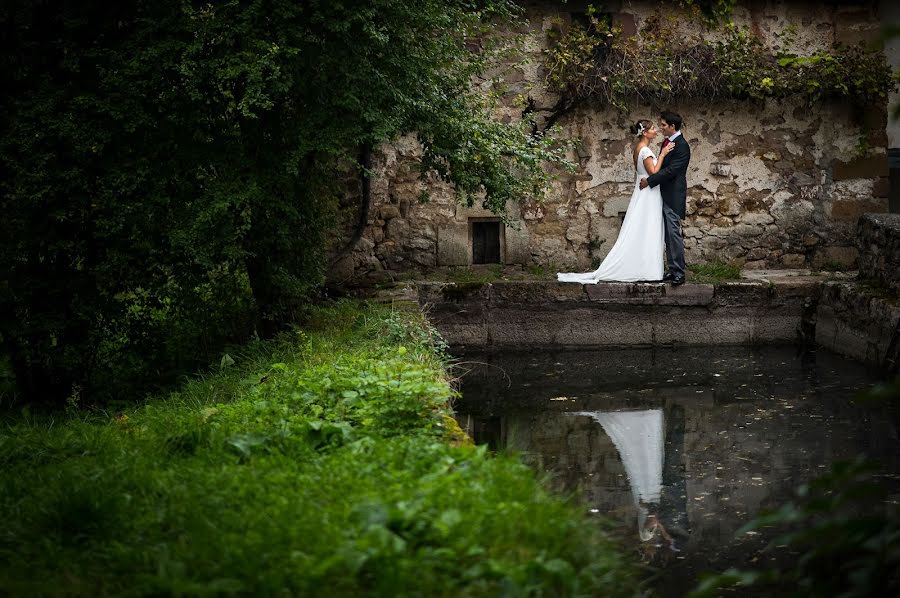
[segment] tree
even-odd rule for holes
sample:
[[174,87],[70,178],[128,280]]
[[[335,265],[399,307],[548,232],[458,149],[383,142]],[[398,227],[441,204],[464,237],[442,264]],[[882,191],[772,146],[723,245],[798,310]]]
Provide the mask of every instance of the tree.
[[466,201],[483,192],[485,203],[499,211],[508,199],[540,192],[545,181],[541,162],[562,159],[549,138],[528,135],[527,123],[506,126],[490,119],[490,108],[470,87],[471,76],[482,71],[491,53],[484,50],[493,28],[519,14],[510,0],[233,1],[202,3],[174,0],[133,0],[121,3],[12,0],[0,7],[0,25],[4,32],[3,79],[12,83],[3,95],[0,162],[9,175],[1,181],[0,266],[8,275],[0,284],[0,331],[22,392],[30,401],[132,393],[207,362],[224,343],[275,331],[322,281],[325,245],[335,206],[332,172],[341,164],[359,164],[360,150],[416,130],[425,148],[424,165],[452,182]]

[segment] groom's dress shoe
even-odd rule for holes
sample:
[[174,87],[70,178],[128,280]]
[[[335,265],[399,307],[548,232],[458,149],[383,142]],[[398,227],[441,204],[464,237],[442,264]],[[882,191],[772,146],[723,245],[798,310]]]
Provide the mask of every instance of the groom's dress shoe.
[[665,282],[670,282],[674,280],[675,276],[671,273],[667,273],[663,276],[662,281]]
[[685,279],[682,275],[682,277],[674,277],[671,281],[672,286],[679,286],[685,283]]

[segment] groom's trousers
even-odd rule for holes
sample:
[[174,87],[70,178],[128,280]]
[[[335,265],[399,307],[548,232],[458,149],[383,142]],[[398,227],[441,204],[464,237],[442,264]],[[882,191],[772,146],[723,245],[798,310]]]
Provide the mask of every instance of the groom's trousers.
[[665,236],[666,256],[667,260],[668,272],[676,278],[683,278],[685,274],[684,243],[682,234],[681,219],[669,206],[663,203],[663,221]]

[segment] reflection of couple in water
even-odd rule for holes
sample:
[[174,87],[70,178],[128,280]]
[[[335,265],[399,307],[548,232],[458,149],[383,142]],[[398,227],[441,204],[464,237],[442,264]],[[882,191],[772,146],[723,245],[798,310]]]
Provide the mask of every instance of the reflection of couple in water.
[[681,551],[672,535],[688,537],[687,524],[684,466],[684,416],[682,407],[674,406],[669,411],[669,418],[664,417],[663,409],[581,412],[575,414],[589,416],[600,424],[617,448],[628,477],[638,514],[638,530],[645,556],[652,556],[662,549],[670,553]]

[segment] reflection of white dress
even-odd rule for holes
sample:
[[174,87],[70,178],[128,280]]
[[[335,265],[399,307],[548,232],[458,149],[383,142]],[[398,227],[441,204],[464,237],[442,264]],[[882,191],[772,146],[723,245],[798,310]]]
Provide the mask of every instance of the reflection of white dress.
[[662,202],[659,186],[640,189],[639,185],[640,179],[649,176],[643,164],[646,157],[656,158],[646,145],[640,150],[636,167],[637,171],[634,188],[618,238],[599,268],[593,272],[583,273],[558,273],[558,281],[563,282],[575,282],[585,284],[592,284],[601,281],[618,281],[625,282],[662,280],[663,275],[664,227],[662,217]]
[[589,416],[599,423],[615,445],[619,453],[626,471],[636,503],[659,503],[662,489],[662,473],[664,458],[664,421],[662,408],[649,410],[608,412],[580,412],[575,414]]

